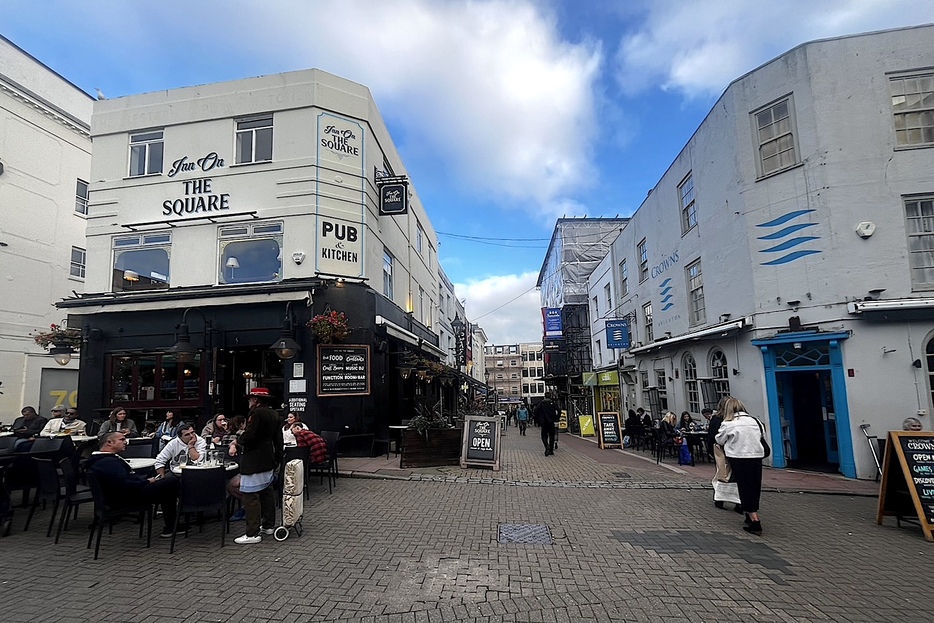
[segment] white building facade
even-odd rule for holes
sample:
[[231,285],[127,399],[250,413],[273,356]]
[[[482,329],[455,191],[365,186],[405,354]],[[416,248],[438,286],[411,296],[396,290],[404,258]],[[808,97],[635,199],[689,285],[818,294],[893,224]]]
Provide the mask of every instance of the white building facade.
[[46,351],[35,344],[31,334],[49,330],[51,324],[61,325],[64,316],[53,304],[74,291],[83,291],[86,274],[85,230],[91,161],[90,119],[94,99],[0,35],[0,233],[0,266],[3,300],[0,304],[0,421],[10,424],[25,404],[37,407],[46,418],[54,405],[77,406],[77,358],[61,368]]
[[[838,470],[849,477],[873,478],[876,468],[859,427],[868,423],[874,433],[900,428],[904,417],[917,415],[930,430],[934,358],[934,72],[934,25],[805,43],[733,82],[632,218],[588,284],[596,319],[591,328],[595,369],[615,360],[621,373],[623,408],[643,406],[654,411],[698,412],[729,393],[740,398],[766,425],[774,466]],[[627,318],[632,342],[627,352],[608,349],[605,321]]]

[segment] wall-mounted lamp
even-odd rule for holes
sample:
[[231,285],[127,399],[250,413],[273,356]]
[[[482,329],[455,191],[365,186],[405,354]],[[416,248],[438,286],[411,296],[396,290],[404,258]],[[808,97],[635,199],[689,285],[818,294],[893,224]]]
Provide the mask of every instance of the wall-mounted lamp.
[[166,352],[175,355],[176,359],[181,362],[190,362],[201,352],[191,344],[191,339],[189,329],[187,322],[187,314],[194,309],[203,318],[205,336],[204,341],[204,346],[205,350],[210,350],[212,324],[198,308],[187,308],[183,314],[182,322],[178,326],[177,343]]
[[724,313],[726,314],[722,314],[718,317],[720,322],[725,322],[729,320],[732,314],[728,313]]
[[291,301],[287,302],[285,317],[283,321],[282,331],[280,336],[269,348],[275,352],[278,358],[282,361],[293,358],[301,351],[301,347],[294,339],[294,334],[290,307]]
[[292,253],[292,259],[295,264],[300,265],[304,261],[305,257],[305,253],[300,251]]
[[70,345],[58,343],[60,344],[55,344],[48,350],[57,364],[64,366],[68,364],[74,351]]
[[740,372],[738,368],[733,368],[732,370],[732,374],[735,376],[739,375]]
[[406,366],[400,366],[398,368],[400,375],[403,380],[408,379],[411,375],[413,368]]

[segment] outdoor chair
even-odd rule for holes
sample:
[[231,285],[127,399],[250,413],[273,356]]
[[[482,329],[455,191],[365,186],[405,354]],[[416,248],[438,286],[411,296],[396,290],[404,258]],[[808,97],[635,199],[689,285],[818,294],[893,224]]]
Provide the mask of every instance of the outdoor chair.
[[112,534],[114,522],[123,517],[132,516],[137,517],[139,524],[139,538],[143,535],[144,519],[147,530],[146,548],[150,548],[151,544],[153,505],[147,502],[128,506],[117,506],[107,500],[93,472],[88,471],[85,475],[92,494],[94,505],[94,521],[89,537],[87,546],[89,550],[96,534],[96,539],[93,559],[98,560],[99,551],[103,528],[105,523],[109,525],[109,533]]
[[153,439],[145,442],[135,443],[128,444],[124,451],[119,454],[125,458],[153,458],[155,455],[155,449],[157,440]]
[[672,439],[666,437],[664,433],[661,429],[653,429],[652,432],[654,436],[654,447],[657,465],[659,463],[663,454],[667,452],[669,456],[676,456],[679,451],[679,447],[674,443]]
[[321,437],[326,441],[328,455],[325,461],[318,463],[309,464],[308,469],[308,475],[315,471],[319,476],[319,482],[323,482],[323,478],[327,477],[329,485],[329,493],[333,492],[333,486],[336,486],[337,473],[337,455],[340,437],[340,433],[336,431],[321,431]]
[[64,507],[60,515],[54,543],[58,544],[63,528],[67,531],[69,516],[73,508],[76,520],[79,506],[86,503],[93,503],[93,497],[89,488],[78,484],[78,477],[71,460],[63,457],[59,464],[61,479],[64,489]]
[[[216,467],[183,469],[180,479],[178,507],[170,545],[170,554],[174,552],[176,537],[181,515],[195,513],[201,514],[212,511],[216,512],[220,520],[221,528],[221,546],[224,546],[229,527],[227,508],[226,477],[226,469],[222,464]],[[199,532],[202,532],[202,522],[199,516]]]
[[46,536],[51,536],[51,532],[60,503],[64,496],[64,490],[56,467],[52,459],[32,457],[38,475],[37,487],[24,528],[24,532],[28,530],[40,501],[45,509],[45,503],[51,501],[53,505]]

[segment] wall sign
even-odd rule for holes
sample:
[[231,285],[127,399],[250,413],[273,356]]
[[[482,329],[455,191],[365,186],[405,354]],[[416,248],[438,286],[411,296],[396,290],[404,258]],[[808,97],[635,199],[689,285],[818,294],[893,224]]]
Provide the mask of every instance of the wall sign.
[[462,469],[471,466],[483,466],[492,467],[493,471],[500,471],[500,429],[497,417],[491,417],[467,415],[465,419],[463,433],[463,443],[460,462]]
[[213,193],[211,177],[182,181],[183,191],[183,196],[175,199],[167,199],[162,204],[164,216],[181,216],[207,212],[230,210],[230,197],[228,193]]
[[370,345],[319,344],[317,348],[317,364],[318,372],[317,395],[322,396],[370,395]]
[[622,448],[622,441],[620,420],[618,412],[598,412],[598,426],[597,430],[599,447],[604,449],[607,448]]
[[357,277],[361,275],[363,270],[363,233],[362,226],[358,223],[321,215],[317,219],[317,247],[316,268],[317,272],[329,275]]
[[882,524],[884,516],[895,516],[900,520],[904,518],[919,520],[926,541],[934,541],[934,432],[890,431],[888,435],[883,467],[883,473],[878,502],[877,524]]
[[546,338],[558,338],[562,337],[563,329],[562,325],[561,308],[543,308],[543,315]]

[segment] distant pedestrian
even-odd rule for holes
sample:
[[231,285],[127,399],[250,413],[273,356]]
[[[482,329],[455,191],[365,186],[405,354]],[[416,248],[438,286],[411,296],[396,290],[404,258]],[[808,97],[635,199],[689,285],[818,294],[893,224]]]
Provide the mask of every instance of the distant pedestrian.
[[750,533],[759,535],[763,532],[758,512],[761,492],[762,476],[762,460],[765,456],[765,449],[761,442],[764,431],[759,421],[747,413],[744,404],[735,398],[729,396],[724,403],[724,420],[716,437],[717,443],[721,444],[729,461],[733,479],[737,485],[742,507],[746,514],[746,524],[743,529]]
[[523,402],[516,411],[516,418],[520,435],[525,436],[526,434],[527,426],[529,418],[529,412],[525,403]]
[[[714,504],[717,508],[724,509],[726,501],[734,504],[734,512],[742,513],[737,486],[735,482],[731,482],[732,476],[729,463],[723,450],[723,446],[714,441],[724,420],[724,406],[726,401],[725,397],[720,400],[716,411],[712,412],[709,424],[707,440],[710,448],[710,453],[714,458],[716,466],[716,472],[712,482],[714,490]],[[733,416],[731,412],[730,416],[731,420]]]
[[551,392],[546,392],[543,400],[536,405],[534,412],[534,418],[537,424],[542,427],[541,438],[545,449],[544,453],[546,457],[554,454],[556,428],[556,424],[560,417],[557,408],[553,402]]

